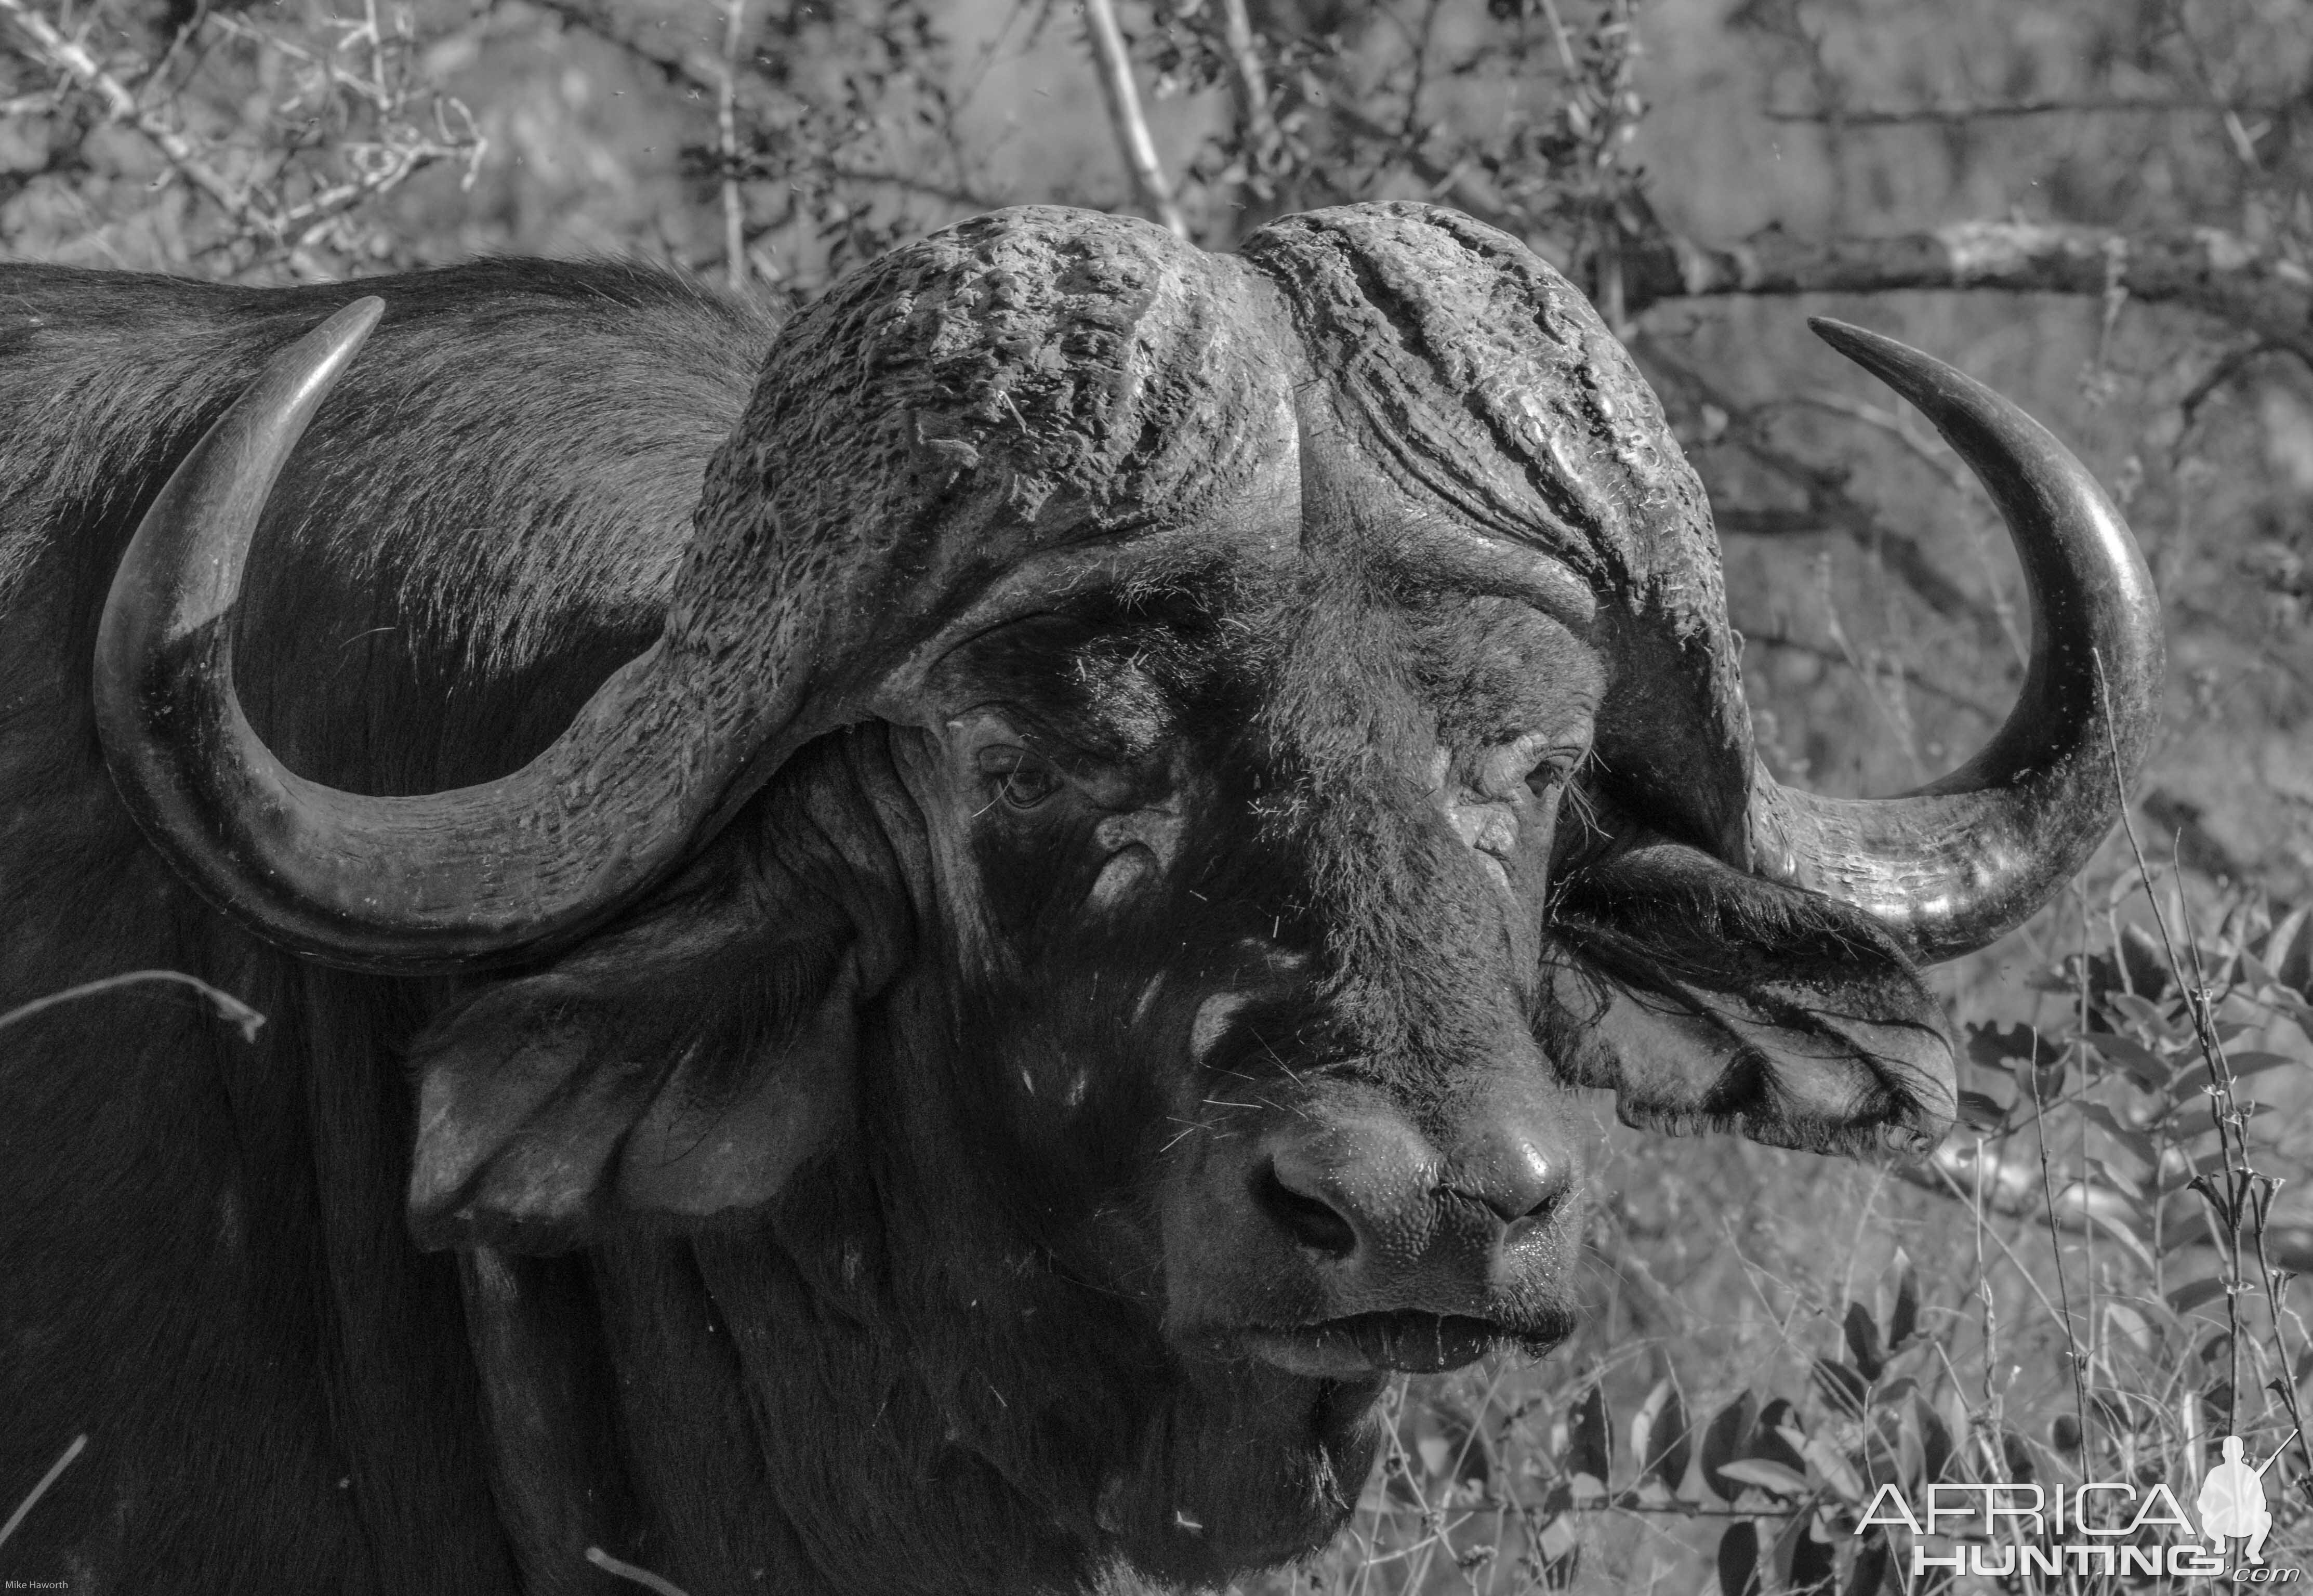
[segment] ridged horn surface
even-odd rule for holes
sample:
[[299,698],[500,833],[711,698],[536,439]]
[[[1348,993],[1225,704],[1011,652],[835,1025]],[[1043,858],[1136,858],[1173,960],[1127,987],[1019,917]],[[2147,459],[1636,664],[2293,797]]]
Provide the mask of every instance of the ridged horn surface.
[[1978,477],[2006,524],[2024,569],[2034,639],[2021,696],[1995,736],[1973,759],[1936,782],[1889,799],[1837,799],[1780,786],[1760,770],[1749,807],[1753,869],[1865,909],[1885,922],[1923,964],[1950,958],[1987,945],[2027,919],[2065,885],[2106,836],[2157,727],[2165,657],[2160,614],[2147,568],[2125,522],[2084,465],[2048,431],[1991,389],[1903,343],[1836,322],[1814,318],[1815,331],[1918,407]]

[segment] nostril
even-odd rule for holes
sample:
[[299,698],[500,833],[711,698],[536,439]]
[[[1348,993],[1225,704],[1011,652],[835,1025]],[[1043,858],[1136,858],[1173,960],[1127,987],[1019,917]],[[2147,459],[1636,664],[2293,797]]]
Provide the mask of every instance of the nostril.
[[1445,1195],[1483,1208],[1491,1212],[1508,1229],[1547,1218],[1563,1195],[1563,1187],[1554,1187],[1537,1195],[1532,1191],[1508,1192],[1489,1189],[1472,1190],[1448,1186],[1439,1189]]
[[1543,1220],[1559,1205],[1570,1188],[1570,1179],[1559,1161],[1544,1155],[1539,1149],[1521,1140],[1516,1146],[1488,1160],[1483,1168],[1465,1172],[1465,1183],[1445,1188],[1491,1211],[1508,1228]]
[[1324,1199],[1292,1189],[1271,1164],[1257,1179],[1255,1195],[1261,1206],[1283,1229],[1303,1245],[1334,1257],[1347,1257],[1357,1249],[1357,1233],[1349,1220]]
[[1565,1195],[1565,1186],[1561,1183],[1544,1189],[1522,1209],[1519,1204],[1529,1194],[1519,1194],[1491,1202],[1487,1204],[1508,1225],[1515,1226],[1523,1222],[1539,1221],[1547,1217]]

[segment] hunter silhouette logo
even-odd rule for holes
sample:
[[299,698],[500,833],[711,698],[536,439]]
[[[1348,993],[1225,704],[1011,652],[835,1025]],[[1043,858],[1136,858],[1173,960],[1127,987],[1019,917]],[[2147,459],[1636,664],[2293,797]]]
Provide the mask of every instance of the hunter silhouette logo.
[[2282,1455],[2278,1447],[2262,1466],[2252,1468],[2244,1459],[2244,1444],[2238,1437],[2228,1435],[2221,1442],[2222,1460],[2209,1470],[2196,1499],[2196,1507],[2212,1555],[2222,1556],[2227,1538],[2247,1539],[2242,1555],[2249,1565],[2262,1565],[2262,1548],[2273,1523],[2262,1477]]
[[2296,1583],[2301,1570],[2265,1566],[2263,1552],[2273,1522],[2263,1477],[2295,1437],[2293,1431],[2261,1466],[2252,1466],[2238,1436],[2221,1438],[2221,1459],[2209,1468],[2195,1498],[2200,1535],[2167,1484],[2093,1480],[2072,1486],[2018,1481],[1936,1482],[1927,1486],[1922,1512],[1893,1484],[1881,1486],[1853,1532],[1900,1526],[1911,1533],[1910,1571],[1915,1579],[1937,1571],[1977,1576],[2145,1575],[2177,1580],[2225,1577],[2228,1542],[2245,1541],[2232,1581],[2256,1584]]

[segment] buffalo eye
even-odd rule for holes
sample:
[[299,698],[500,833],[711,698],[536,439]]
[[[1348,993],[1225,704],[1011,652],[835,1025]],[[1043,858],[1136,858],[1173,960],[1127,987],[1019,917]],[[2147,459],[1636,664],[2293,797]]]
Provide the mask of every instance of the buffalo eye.
[[1556,748],[1549,751],[1529,768],[1525,778],[1526,786],[1536,798],[1545,798],[1569,784],[1583,757],[1583,750],[1569,748]]
[[1050,763],[1018,745],[1000,745],[982,749],[976,758],[980,772],[995,787],[997,797],[1008,807],[1021,812],[1034,809],[1049,800],[1060,789],[1063,779]]

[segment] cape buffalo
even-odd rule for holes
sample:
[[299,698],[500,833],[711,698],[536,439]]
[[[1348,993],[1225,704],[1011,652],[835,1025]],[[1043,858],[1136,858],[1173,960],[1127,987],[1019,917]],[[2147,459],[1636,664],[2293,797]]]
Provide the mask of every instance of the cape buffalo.
[[706,1592],[1065,1592],[1215,1580],[1322,1545],[1348,1513],[1376,1451],[1384,1381],[1562,1336],[1580,1226],[1577,1093],[1608,1088],[1629,1121],[1829,1151],[1926,1150],[1955,1110],[1950,1036],[1916,968],[1991,941],[2052,895],[2104,834],[2152,724],[2161,642],[2150,582],[2124,525],[2081,465],[2010,403],[1920,353],[1836,324],[1823,334],[1919,406],[1975,470],[2009,523],[2031,585],[2036,646],[2018,707],[1954,775],[1900,798],[1838,802],[1779,786],[1755,762],[1705,498],[1633,364],[1570,286],[1514,240],[1444,209],[1378,204],[1284,219],[1218,258],[1139,222],[1042,207],[987,215],[864,266],[780,329],[688,284],[625,267],[504,261],[346,285],[259,290],[16,265],[0,270],[0,1003],[147,966],[197,974],[269,1017],[253,1043],[162,986],[48,1008],[0,1038],[0,1508],[83,1433],[89,1443],[0,1552],[9,1574],[109,1592],[619,1591],[589,1546]]

